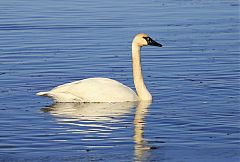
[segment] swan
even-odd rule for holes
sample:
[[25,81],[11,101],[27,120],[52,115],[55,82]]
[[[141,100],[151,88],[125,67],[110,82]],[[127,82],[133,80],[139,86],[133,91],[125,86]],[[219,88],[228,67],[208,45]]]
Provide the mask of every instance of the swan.
[[141,60],[140,55],[141,47],[149,45],[152,46],[157,46],[162,47],[162,45],[152,39],[146,34],[140,33],[135,36],[132,42],[132,55],[133,75],[134,83],[137,93],[137,94],[130,88],[115,80],[107,78],[89,78],[64,84],[56,87],[51,90],[47,92],[38,92],[37,95],[40,96],[44,96],[52,98],[56,102],[117,102],[140,101],[151,101],[152,97],[145,84],[144,83],[141,67]]

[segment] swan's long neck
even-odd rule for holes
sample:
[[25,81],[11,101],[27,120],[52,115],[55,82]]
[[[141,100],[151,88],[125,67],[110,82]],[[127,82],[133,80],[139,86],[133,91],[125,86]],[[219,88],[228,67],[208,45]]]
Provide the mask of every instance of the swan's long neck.
[[136,44],[133,41],[132,46],[132,58],[133,70],[133,74],[134,82],[137,93],[140,100],[152,100],[152,96],[151,95],[147,89],[145,84],[144,83],[141,67],[141,62],[140,53],[141,47]]

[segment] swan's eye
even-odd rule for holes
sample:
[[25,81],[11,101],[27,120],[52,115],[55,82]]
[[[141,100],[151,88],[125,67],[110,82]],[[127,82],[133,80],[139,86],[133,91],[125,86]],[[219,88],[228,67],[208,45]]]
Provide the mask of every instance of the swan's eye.
[[142,37],[146,40],[149,40],[149,37]]
[[150,37],[142,37],[148,42],[152,41],[151,40]]
[[153,40],[149,37],[143,37],[147,42],[149,45],[152,41]]

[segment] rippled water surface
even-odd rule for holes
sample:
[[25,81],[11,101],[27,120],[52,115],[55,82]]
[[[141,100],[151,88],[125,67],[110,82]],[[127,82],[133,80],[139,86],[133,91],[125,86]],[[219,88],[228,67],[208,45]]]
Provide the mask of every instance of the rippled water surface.
[[[78,1],[74,0],[64,1],[43,0],[39,1],[21,0],[0,1],[0,152],[0,161],[152,161],[175,162],[235,162],[240,161],[240,120],[239,110],[240,100],[239,66],[240,62],[239,53],[239,1],[235,0],[201,1],[197,0],[129,1],[125,0],[117,1]],[[60,84],[90,77],[107,77],[115,79],[133,88],[131,65],[131,41],[134,35],[140,32],[145,32],[153,38],[163,44],[163,48],[151,47],[143,47],[142,52],[142,61],[145,81],[155,100],[151,103],[129,103],[77,104],[52,104],[52,101],[46,98],[35,96],[36,92],[49,90]]]

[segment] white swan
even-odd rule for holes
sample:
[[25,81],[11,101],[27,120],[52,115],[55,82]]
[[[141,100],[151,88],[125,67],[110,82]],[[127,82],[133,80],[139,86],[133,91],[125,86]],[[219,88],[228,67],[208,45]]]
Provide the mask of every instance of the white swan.
[[90,78],[65,84],[58,86],[47,92],[40,92],[36,95],[50,97],[56,102],[124,102],[131,101],[148,100],[148,101],[152,100],[152,96],[147,89],[144,83],[141,67],[141,63],[140,52],[142,46],[152,45],[153,46],[157,46],[161,47],[162,45],[158,43],[153,40],[146,34],[140,33],[142,34],[137,34],[134,38],[132,42],[132,55],[133,73],[133,77],[136,90],[137,94],[130,88],[117,81],[111,79],[105,78]]

